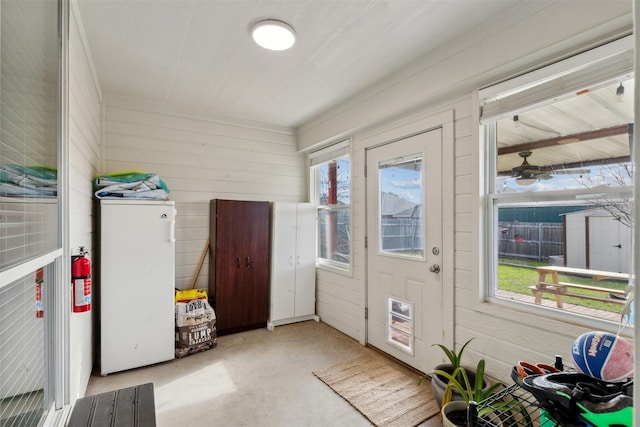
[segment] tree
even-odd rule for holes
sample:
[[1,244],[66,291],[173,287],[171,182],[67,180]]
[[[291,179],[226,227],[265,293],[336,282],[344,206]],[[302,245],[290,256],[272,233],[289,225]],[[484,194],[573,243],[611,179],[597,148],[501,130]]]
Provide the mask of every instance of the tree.
[[[581,184],[588,188],[592,189],[601,186],[608,186],[619,187],[632,185],[634,169],[631,162],[608,164],[600,166],[600,173],[594,176],[589,175],[585,176],[580,180]],[[631,228],[633,224],[633,204],[630,199],[608,198],[608,197],[588,201],[590,205],[607,212],[627,227]]]
[[[319,200],[320,204],[328,205],[335,204],[348,204],[350,201],[350,168],[349,160],[337,159],[326,163],[321,166],[319,180]],[[333,176],[332,168],[336,172]],[[336,197],[330,197],[332,193]]]

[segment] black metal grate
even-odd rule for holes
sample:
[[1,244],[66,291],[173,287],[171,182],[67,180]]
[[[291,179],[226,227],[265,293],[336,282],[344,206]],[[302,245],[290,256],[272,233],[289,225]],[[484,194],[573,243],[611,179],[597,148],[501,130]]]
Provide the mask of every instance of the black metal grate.
[[496,426],[506,427],[515,426],[533,426],[552,427],[557,425],[554,421],[546,417],[541,409],[539,404],[533,395],[515,383],[503,390],[480,402],[471,402],[468,415],[470,427],[483,426],[491,427]]

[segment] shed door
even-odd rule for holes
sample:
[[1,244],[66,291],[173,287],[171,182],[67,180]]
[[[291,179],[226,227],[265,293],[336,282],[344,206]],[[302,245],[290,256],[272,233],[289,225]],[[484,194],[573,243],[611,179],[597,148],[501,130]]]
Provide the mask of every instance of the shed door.
[[593,216],[588,217],[589,231],[589,269],[627,273],[629,269],[631,230],[620,222],[609,216],[604,217]]

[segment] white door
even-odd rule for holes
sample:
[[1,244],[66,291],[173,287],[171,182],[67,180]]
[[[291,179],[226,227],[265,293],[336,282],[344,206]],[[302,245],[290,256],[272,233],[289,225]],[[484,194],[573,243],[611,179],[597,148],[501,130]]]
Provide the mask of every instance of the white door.
[[424,372],[428,371],[441,360],[441,356],[432,344],[442,342],[443,293],[440,269],[442,256],[442,131],[437,129],[368,150],[366,156],[368,267],[367,305],[368,309],[367,340],[369,344]]
[[629,273],[629,266],[631,233],[631,229],[610,216],[601,217],[595,216],[588,217],[589,231],[589,268],[599,270]]
[[271,295],[271,309],[270,316],[271,322],[295,317],[296,251],[296,203],[273,203],[272,208],[272,242]]
[[316,206],[308,203],[293,203],[277,202],[272,204],[271,300],[270,327],[294,321],[309,319],[315,315],[315,275],[316,243]]
[[295,317],[301,316],[315,315],[315,285],[316,235],[316,206],[308,203],[298,203],[297,207],[296,230],[296,258],[295,258],[296,270]]

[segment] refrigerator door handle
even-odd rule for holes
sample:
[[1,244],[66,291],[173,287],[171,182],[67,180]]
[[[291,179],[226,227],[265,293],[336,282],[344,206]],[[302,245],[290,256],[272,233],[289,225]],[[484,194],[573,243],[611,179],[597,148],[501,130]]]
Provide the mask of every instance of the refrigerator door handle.
[[170,231],[169,241],[173,243],[174,242],[176,241],[175,232],[175,220],[173,220],[170,222],[170,226],[169,233]]

